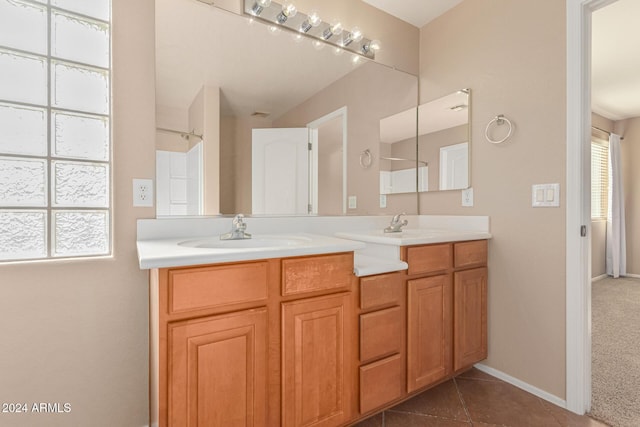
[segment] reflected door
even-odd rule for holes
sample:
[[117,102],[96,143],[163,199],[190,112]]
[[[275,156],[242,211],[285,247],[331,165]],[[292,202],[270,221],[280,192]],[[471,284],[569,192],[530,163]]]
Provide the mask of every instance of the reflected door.
[[307,214],[309,203],[309,157],[308,132],[307,128],[271,128],[267,129],[253,129],[252,134],[252,214]]
[[465,142],[440,148],[440,184],[439,189],[443,190],[464,189],[468,187],[468,171],[469,167],[468,152],[468,143]]

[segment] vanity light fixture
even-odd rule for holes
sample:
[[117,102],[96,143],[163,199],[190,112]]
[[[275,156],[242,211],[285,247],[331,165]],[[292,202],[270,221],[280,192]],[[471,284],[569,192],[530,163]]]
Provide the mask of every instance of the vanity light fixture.
[[251,11],[253,15],[258,16],[262,13],[264,9],[269,7],[271,4],[271,0],[255,0],[253,6],[251,7]]
[[[338,47],[350,53],[371,59],[375,59],[376,50],[380,48],[380,41],[367,39],[359,28],[345,29],[340,21],[336,20],[330,22],[322,21],[317,11],[312,11],[308,14],[298,11],[292,0],[244,0],[244,13],[250,17],[255,18],[282,29],[285,29],[310,38],[314,41],[313,46],[319,49],[324,44],[328,44],[334,47]],[[297,36],[296,41],[301,40]]]
[[302,23],[300,27],[300,31],[304,33],[307,33],[310,29],[314,27],[318,27],[321,23],[322,21],[317,11],[316,12],[315,10],[310,12],[310,13],[307,17]]
[[361,31],[358,27],[354,27],[353,29],[344,36],[342,43],[343,46],[348,46],[353,42],[358,42],[362,40],[363,36],[363,35]]
[[285,2],[282,6],[281,12],[277,15],[276,19],[279,24],[283,24],[290,18],[295,17],[297,13],[297,9],[295,5],[291,2]]

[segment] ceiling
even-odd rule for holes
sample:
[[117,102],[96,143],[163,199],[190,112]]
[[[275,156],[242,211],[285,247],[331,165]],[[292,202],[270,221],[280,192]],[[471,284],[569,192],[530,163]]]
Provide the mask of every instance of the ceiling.
[[419,28],[420,28],[463,1],[464,0],[362,0],[365,2]]
[[614,3],[593,13],[592,20],[592,110],[601,115],[612,120],[619,120],[635,117],[640,117],[640,37],[636,26],[640,12],[640,0],[619,0]]

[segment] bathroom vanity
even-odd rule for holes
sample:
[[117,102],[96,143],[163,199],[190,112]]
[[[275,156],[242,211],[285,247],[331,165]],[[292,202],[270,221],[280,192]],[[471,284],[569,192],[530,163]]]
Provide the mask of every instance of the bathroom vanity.
[[[314,249],[320,253],[291,254],[291,248],[274,252],[256,251],[251,255],[238,250],[235,260],[188,264],[188,259],[172,254],[174,266],[151,267],[151,422],[161,426],[233,425],[266,426],[343,426],[374,414],[440,382],[486,358],[487,240],[490,236],[487,232],[441,233],[434,237],[420,239],[407,231],[405,237],[387,238],[389,244],[349,240],[317,236],[326,243]],[[371,263],[371,253],[360,255],[375,246],[399,255],[395,268],[378,274],[353,274],[366,270],[363,259]],[[151,248],[138,244],[142,267]],[[166,239],[149,244],[168,244]]]

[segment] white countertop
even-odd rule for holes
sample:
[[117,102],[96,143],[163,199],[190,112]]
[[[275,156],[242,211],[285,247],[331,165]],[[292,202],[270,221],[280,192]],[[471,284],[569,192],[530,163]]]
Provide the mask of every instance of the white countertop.
[[385,245],[404,246],[439,243],[444,242],[452,242],[489,239],[492,237],[490,233],[484,231],[466,230],[438,229],[404,229],[403,231],[394,233],[386,233],[381,230],[346,232],[336,232],[335,236],[342,238]]
[[[364,248],[366,244],[358,241],[305,233],[289,233],[289,235],[301,237],[300,243],[293,246],[275,246],[236,248],[231,247],[215,248],[202,248],[182,245],[181,243],[189,243],[195,239],[175,238],[137,241],[137,246],[140,269],[146,269],[185,266],[275,258],[332,253],[353,251]],[[262,236],[253,234],[254,238],[258,239]]]
[[[354,275],[361,277],[408,269],[407,264],[400,260],[400,246],[471,240],[490,239],[489,218],[485,216],[448,216],[408,215],[409,226],[401,233],[382,233],[388,224],[392,216],[289,217],[246,217],[247,229],[258,240],[272,235],[275,239],[284,236],[298,237],[305,242],[288,245],[262,245],[257,241],[253,247],[237,247],[233,244],[221,246],[214,242],[220,234],[228,232],[231,226],[231,217],[206,217],[151,219],[138,220],[137,248],[140,269],[149,269],[298,256],[354,251]],[[220,247],[200,248],[187,245],[199,240],[207,240]]]

